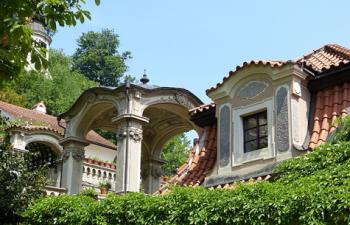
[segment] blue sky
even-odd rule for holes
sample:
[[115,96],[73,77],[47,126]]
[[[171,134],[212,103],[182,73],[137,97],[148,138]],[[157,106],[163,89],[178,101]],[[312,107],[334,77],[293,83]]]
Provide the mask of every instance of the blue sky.
[[179,0],[175,1],[167,0],[149,0],[145,1],[127,0],[122,1],[114,0],[101,0],[101,5],[97,7],[93,2],[88,0],[86,7],[92,14],[92,20],[76,26],[60,28],[58,32],[53,38],[51,47],[62,50],[71,56],[76,48],[76,41],[81,34],[90,30],[99,31],[103,28],[113,29],[120,37],[120,51],[131,51],[133,58],[127,62],[129,69],[127,73],[140,79],[145,68],[152,84],[163,86],[172,86],[185,88],[191,91],[205,102],[211,102],[205,94],[205,90],[220,82],[228,72],[244,62],[256,59],[274,59],[285,60],[298,58],[328,43],[337,43],[346,47],[350,47],[350,15],[349,11],[350,1],[342,0],[264,0],[237,1],[231,0]]

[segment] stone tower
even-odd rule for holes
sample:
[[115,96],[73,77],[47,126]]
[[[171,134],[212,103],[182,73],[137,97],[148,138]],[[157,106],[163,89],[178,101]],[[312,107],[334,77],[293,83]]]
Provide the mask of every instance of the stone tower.
[[[46,57],[47,61],[49,57],[49,47],[51,43],[52,40],[47,31],[48,30],[45,30],[43,19],[33,19],[31,24],[30,25],[33,31],[33,38],[42,48],[46,48],[47,50]],[[31,55],[29,54],[27,58],[27,59],[29,63],[26,68],[27,71],[34,70],[35,70],[34,64],[31,63]]]

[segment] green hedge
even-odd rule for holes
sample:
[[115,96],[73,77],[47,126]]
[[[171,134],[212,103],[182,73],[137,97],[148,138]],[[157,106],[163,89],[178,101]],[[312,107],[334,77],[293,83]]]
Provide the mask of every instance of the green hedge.
[[240,184],[235,190],[210,190],[202,188],[174,188],[170,194],[163,196],[157,196],[138,194],[130,194],[123,196],[111,195],[99,202],[85,196],[71,196],[49,197],[39,200],[26,211],[24,215],[27,224],[350,224],[350,143],[338,138],[338,143],[323,145],[313,152],[305,156],[283,162],[276,168],[276,172],[281,174],[279,178],[273,182],[262,181],[255,184]]

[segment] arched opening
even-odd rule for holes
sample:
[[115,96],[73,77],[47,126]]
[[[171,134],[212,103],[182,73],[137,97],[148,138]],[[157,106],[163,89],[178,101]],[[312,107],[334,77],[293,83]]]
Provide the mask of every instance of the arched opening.
[[175,136],[171,138],[167,141],[162,149],[161,158],[166,162],[162,167],[163,174],[162,179],[165,180],[175,175],[180,166],[184,164],[188,158],[192,150],[194,142],[198,137],[197,133],[193,130],[188,132],[184,132]]
[[143,127],[142,157],[141,162],[141,173],[142,185],[145,193],[153,193],[158,189],[163,179],[167,177],[170,177],[175,174],[177,169],[185,162],[192,148],[193,139],[198,137],[197,133],[199,129],[190,119],[187,108],[179,104],[165,103],[155,104],[148,107],[144,110],[143,116],[149,118],[150,122]]
[[28,157],[28,162],[29,169],[34,170],[40,167],[45,166],[48,168],[47,175],[48,180],[49,178],[49,185],[56,186],[60,185],[59,184],[59,176],[60,172],[61,164],[59,161],[59,157],[56,151],[49,145],[44,143],[38,142],[32,142],[28,144],[27,144],[25,148],[27,150],[31,153]]

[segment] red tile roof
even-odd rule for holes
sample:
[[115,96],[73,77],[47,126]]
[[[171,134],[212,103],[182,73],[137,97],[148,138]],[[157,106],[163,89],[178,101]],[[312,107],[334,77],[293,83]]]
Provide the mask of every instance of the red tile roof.
[[[15,118],[20,119],[26,121],[30,123],[37,123],[41,126],[34,126],[37,124],[27,124],[31,126],[26,125],[27,129],[39,129],[38,127],[46,126],[50,129],[54,130],[58,133],[62,135],[64,134],[64,129],[57,124],[57,118],[53,116],[42,113],[36,111],[0,101],[0,110],[6,112]],[[93,131],[90,131],[87,135],[87,140],[93,143],[100,144],[112,148],[116,148],[116,146]],[[65,126],[64,120],[61,125]],[[44,128],[39,128],[42,129]]]
[[210,187],[209,190],[220,189],[234,189],[239,186],[237,185],[240,183],[254,184],[260,181],[266,181],[270,180],[273,176],[273,174],[270,174],[262,176],[254,177],[247,179],[237,181],[229,183],[227,183],[220,185]]
[[350,64],[350,49],[340,46],[336,44],[328,44],[326,45],[299,59],[296,62],[292,61],[264,61],[260,60],[258,61],[244,62],[242,66],[237,66],[235,71],[230,71],[227,77],[224,77],[222,82],[217,84],[216,87],[213,87],[207,90],[207,94],[215,90],[223,85],[230,77],[235,75],[236,73],[244,68],[254,65],[261,65],[273,67],[281,67],[287,64],[296,64],[302,67],[306,67],[307,68],[316,74],[332,70],[341,66]]
[[230,71],[228,75],[229,76],[224,77],[222,82],[221,83],[217,83],[216,87],[212,87],[212,88],[206,90],[206,92],[207,94],[215,90],[223,85],[229,78],[233,76],[240,71],[245,68],[256,65],[260,65],[272,67],[282,67],[285,65],[290,64],[294,64],[294,62],[290,61],[285,61],[269,60],[263,61],[265,60],[253,60],[249,62],[244,62],[242,66],[237,66],[235,71]]
[[347,110],[350,106],[350,83],[343,83],[345,84],[335,86],[324,90],[318,91],[316,95],[316,101],[315,112],[313,118],[313,127],[309,147],[313,149],[321,144],[325,143],[330,133],[331,133],[336,129],[337,125],[336,121],[338,117],[343,117],[349,114]]
[[8,130],[15,129],[17,129],[29,131],[45,131],[52,132],[62,137],[65,135],[59,131],[55,129],[48,126],[44,126],[28,125],[12,125],[12,126],[8,128]]
[[297,61],[298,64],[306,67],[312,71],[316,73],[319,73],[334,69],[340,66],[345,65],[350,63],[350,50],[344,47],[340,46],[336,44],[329,44],[320,48],[305,56],[298,60]]
[[168,188],[170,184],[176,184],[186,186],[199,186],[204,180],[206,174],[211,171],[216,161],[217,151],[216,140],[217,142],[216,131],[216,124],[213,124],[204,128],[202,133],[200,136],[199,141],[195,144],[188,160],[180,167],[175,175],[159,188],[158,193],[166,193]]
[[201,105],[197,107],[190,110],[189,109],[189,114],[192,116],[199,113],[206,111],[210,109],[212,109],[216,107],[216,104],[214,103],[211,103],[207,104]]

